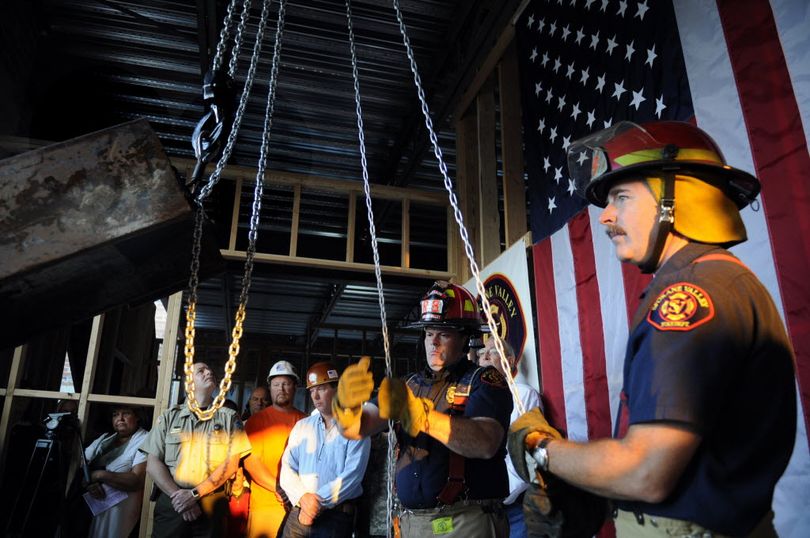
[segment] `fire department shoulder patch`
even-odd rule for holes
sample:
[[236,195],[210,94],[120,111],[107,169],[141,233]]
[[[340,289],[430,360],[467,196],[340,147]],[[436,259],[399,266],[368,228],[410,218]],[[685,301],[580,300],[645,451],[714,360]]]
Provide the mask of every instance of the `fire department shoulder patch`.
[[671,285],[661,292],[652,305],[647,317],[647,321],[659,330],[666,331],[689,331],[711,320],[715,314],[714,305],[709,295],[702,288],[690,283],[682,282]]
[[490,385],[503,388],[507,387],[506,381],[502,374],[499,371],[492,367],[487,367],[483,372],[480,377],[481,381]]

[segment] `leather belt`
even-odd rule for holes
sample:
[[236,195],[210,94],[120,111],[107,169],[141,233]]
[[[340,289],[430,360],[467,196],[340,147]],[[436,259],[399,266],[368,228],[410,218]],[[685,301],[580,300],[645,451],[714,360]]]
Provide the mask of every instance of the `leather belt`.
[[342,502],[335,506],[327,510],[345,513],[351,515],[353,515],[356,511],[356,499],[351,499],[346,501]]

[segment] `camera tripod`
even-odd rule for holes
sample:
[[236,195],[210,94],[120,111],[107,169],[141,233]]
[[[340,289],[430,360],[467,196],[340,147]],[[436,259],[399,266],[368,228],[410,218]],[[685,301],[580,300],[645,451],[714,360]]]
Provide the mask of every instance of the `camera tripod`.
[[43,536],[61,536],[61,527],[66,488],[71,457],[76,449],[81,455],[82,467],[86,480],[89,481],[88,473],[80,436],[78,420],[71,413],[51,413],[45,421],[45,436],[36,440],[23,480],[18,486],[18,492],[12,507],[5,531],[6,537]]

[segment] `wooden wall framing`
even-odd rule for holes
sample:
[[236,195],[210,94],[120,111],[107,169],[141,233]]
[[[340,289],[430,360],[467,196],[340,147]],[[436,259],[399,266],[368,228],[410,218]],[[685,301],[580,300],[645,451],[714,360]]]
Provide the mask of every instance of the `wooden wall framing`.
[[[163,346],[160,360],[155,398],[132,397],[106,394],[91,393],[97,369],[105,318],[105,314],[98,315],[93,318],[81,388],[79,392],[71,393],[47,390],[24,389],[18,387],[26,358],[26,344],[15,348],[7,384],[5,388],[0,389],[0,395],[5,396],[0,419],[0,459],[6,466],[7,436],[14,398],[37,398],[57,400],[74,400],[78,402],[77,414],[81,425],[81,435],[85,437],[89,411],[89,403],[122,403],[153,408],[153,426],[161,411],[174,403],[169,401],[170,387],[177,357],[177,346],[182,308],[182,292],[178,292],[169,297],[164,333]],[[139,537],[151,536],[154,503],[148,501],[152,482],[147,474],[145,486]]]
[[[475,247],[476,260],[481,268],[494,260],[502,251],[501,236],[504,249],[521,240],[527,232],[527,218],[519,76],[513,25],[509,25],[483,63],[455,110],[457,188],[460,206],[470,239]],[[453,271],[461,283],[472,277],[458,234],[458,228],[453,226],[454,240],[458,245],[451,254]],[[503,220],[499,219],[497,163],[499,158],[502,166],[501,187],[503,198]],[[496,137],[500,126],[500,156],[496,150]],[[448,239],[448,250],[452,245]]]

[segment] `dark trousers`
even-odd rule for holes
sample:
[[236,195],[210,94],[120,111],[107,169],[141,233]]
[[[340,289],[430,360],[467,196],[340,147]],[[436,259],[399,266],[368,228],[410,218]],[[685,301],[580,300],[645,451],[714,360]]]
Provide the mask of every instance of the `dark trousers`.
[[337,510],[325,510],[321,512],[314,522],[312,526],[307,526],[300,523],[298,517],[300,511],[300,507],[294,507],[287,517],[283,529],[282,538],[351,538],[353,531],[353,515]]
[[225,538],[227,530],[227,520],[229,512],[228,505],[228,497],[221,491],[206,496],[199,500],[202,511],[201,516],[192,522],[184,521],[181,514],[177,513],[172,506],[170,497],[163,493],[159,495],[155,505],[152,536],[156,538]]

